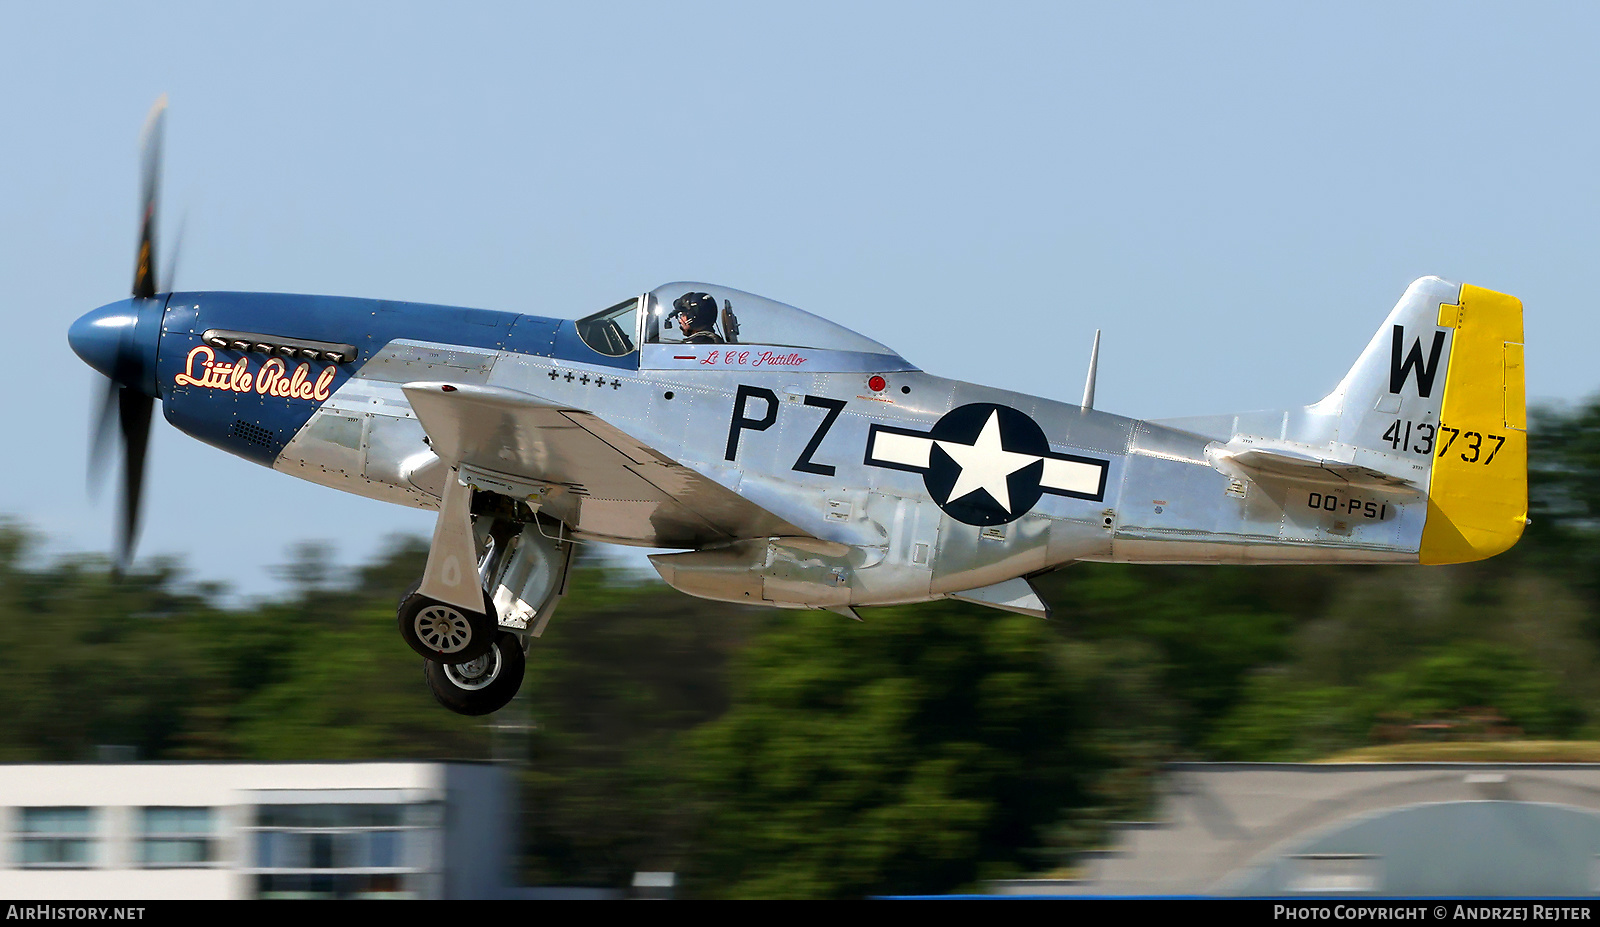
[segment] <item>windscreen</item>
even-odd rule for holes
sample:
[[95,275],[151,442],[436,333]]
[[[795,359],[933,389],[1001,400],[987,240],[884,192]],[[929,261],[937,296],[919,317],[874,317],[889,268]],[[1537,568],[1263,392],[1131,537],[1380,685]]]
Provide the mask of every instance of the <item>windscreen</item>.
[[578,334],[585,344],[597,352],[609,356],[623,356],[637,349],[634,339],[637,327],[637,310],[640,299],[635,297],[579,320],[575,323]]

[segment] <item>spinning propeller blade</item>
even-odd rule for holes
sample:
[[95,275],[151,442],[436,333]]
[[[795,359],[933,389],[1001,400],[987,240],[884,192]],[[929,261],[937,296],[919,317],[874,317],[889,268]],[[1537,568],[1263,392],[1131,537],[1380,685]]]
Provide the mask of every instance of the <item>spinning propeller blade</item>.
[[143,480],[154,402],[145,380],[148,364],[137,338],[139,319],[159,310],[138,302],[156,297],[162,290],[157,275],[157,237],[164,120],[167,102],[164,94],[152,107],[141,134],[140,227],[132,292],[134,299],[132,316],[105,317],[73,330],[74,348],[109,378],[92,425],[89,470],[91,493],[109,466],[113,429],[120,431],[123,465],[116,537],[115,569],[120,573],[131,564],[138,530]]
[[152,107],[141,135],[141,226],[132,295],[137,298],[153,297],[159,290],[156,278],[156,247],[157,220],[166,98],[164,93]]
[[119,526],[116,561],[119,570],[126,569],[132,560],[138,527],[144,468],[153,409],[153,398],[132,389],[124,388],[120,390],[118,416],[122,431],[124,455],[124,475],[119,510]]
[[87,486],[91,498],[97,498],[100,485],[104,482],[107,467],[114,452],[112,444],[115,427],[118,387],[110,381],[104,381],[105,385],[98,408],[91,423],[90,438],[90,450],[88,463]]

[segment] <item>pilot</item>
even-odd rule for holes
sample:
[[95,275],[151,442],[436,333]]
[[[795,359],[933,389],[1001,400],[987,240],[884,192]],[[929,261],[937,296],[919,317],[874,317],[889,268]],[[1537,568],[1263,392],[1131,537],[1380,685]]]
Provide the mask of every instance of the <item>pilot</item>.
[[684,335],[684,343],[705,345],[726,343],[714,330],[717,313],[716,299],[707,293],[690,292],[674,300],[671,317],[675,319]]

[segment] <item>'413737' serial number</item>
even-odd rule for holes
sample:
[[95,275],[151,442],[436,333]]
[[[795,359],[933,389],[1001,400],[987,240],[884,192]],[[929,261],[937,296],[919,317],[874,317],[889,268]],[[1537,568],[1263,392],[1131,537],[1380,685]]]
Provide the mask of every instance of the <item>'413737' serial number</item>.
[[1456,429],[1441,423],[1436,426],[1432,423],[1395,420],[1381,436],[1396,450],[1402,450],[1421,455],[1443,457],[1454,449],[1464,463],[1490,465],[1506,440],[1504,436]]

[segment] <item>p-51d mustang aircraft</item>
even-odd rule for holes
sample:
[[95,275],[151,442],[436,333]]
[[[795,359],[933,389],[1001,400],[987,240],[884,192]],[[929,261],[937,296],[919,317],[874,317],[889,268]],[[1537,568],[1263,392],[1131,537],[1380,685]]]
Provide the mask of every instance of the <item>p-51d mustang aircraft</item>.
[[1335,390],[1310,406],[1154,423],[1093,410],[1093,363],[1081,406],[935,377],[875,341],[793,307],[725,287],[672,282],[575,321],[497,311],[327,296],[161,291],[153,275],[161,110],[158,103],[145,139],[144,218],[133,296],[88,312],[68,332],[75,353],[111,380],[100,433],[106,434],[115,404],[126,457],[118,562],[130,558],[153,400],[173,426],[223,450],[326,486],[439,513],[424,574],[397,609],[400,634],[423,658],[428,686],[444,706],[467,715],[499,709],[521,686],[525,648],[544,631],[564,590],[574,543],[593,541],[681,550],[650,557],[666,583],[693,595],[729,602],[834,610],[951,598],[1041,617],[1050,611],[1028,578],[1076,561],[1199,563],[1458,563],[1492,556],[1514,545],[1527,521],[1522,309],[1514,297],[1427,277],[1412,284]]

